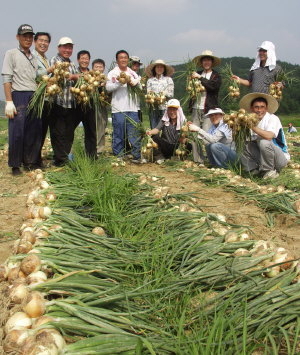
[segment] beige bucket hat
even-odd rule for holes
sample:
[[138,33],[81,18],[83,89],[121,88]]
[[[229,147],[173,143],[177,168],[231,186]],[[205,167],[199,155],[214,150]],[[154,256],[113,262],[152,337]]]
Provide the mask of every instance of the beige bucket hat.
[[239,106],[244,109],[248,112],[251,112],[251,103],[254,99],[262,97],[263,98],[267,100],[268,106],[267,111],[272,114],[276,112],[278,110],[279,106],[278,102],[273,96],[263,93],[253,92],[255,93],[250,93],[244,96],[240,101]]
[[204,57],[209,57],[213,59],[213,62],[212,67],[215,67],[220,65],[221,61],[222,60],[218,57],[214,56],[212,51],[210,50],[206,50],[202,52],[201,55],[197,56],[193,59],[193,61],[197,66],[198,67],[202,67],[202,63],[201,62]]
[[161,64],[165,66],[166,70],[166,76],[172,76],[174,72],[175,71],[173,67],[166,64],[162,59],[158,59],[146,67],[145,72],[148,77],[153,77],[153,75],[152,71],[155,66],[159,64]]

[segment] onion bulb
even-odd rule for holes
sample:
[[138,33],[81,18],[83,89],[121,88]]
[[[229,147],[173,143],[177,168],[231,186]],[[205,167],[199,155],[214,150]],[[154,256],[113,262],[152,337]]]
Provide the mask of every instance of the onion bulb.
[[17,284],[12,286],[9,293],[9,297],[12,302],[16,304],[20,304],[24,301],[23,300],[27,298],[29,291],[27,286],[23,284]]
[[242,233],[240,236],[240,241],[245,241],[250,240],[250,238],[248,234],[246,233]]
[[34,254],[30,254],[22,260],[20,268],[24,273],[24,274],[28,275],[32,273],[40,270],[41,266],[41,262],[38,256]]
[[39,327],[44,324],[51,322],[55,321],[54,320],[54,318],[44,315],[45,316],[42,316],[37,319],[36,320],[32,327],[34,329]]
[[298,200],[296,200],[293,205],[294,210],[298,213],[300,213],[300,199]]
[[276,266],[272,267],[265,272],[265,274],[268,278],[272,278],[277,276],[280,272],[280,268],[279,266]]
[[23,241],[21,240],[17,248],[17,254],[27,254],[32,248],[32,244],[28,241]]
[[43,315],[45,311],[45,302],[43,297],[41,293],[36,291],[34,291],[28,295],[25,306],[24,305],[23,310],[30,318],[35,318],[39,317]]
[[11,283],[17,279],[26,277],[24,273],[20,270],[20,266],[19,268],[18,266],[13,268],[8,271],[8,276],[7,278],[9,283]]
[[50,186],[46,180],[42,180],[40,183],[40,187],[43,189],[48,189]]
[[64,339],[60,333],[55,329],[41,329],[36,335],[36,341],[40,344],[44,345],[53,344],[60,350],[61,350],[65,347],[65,343]]
[[105,230],[101,227],[95,227],[94,229],[93,227],[92,233],[97,235],[102,236],[106,235],[106,234]]
[[46,219],[49,218],[52,213],[52,209],[50,207],[44,206],[46,207],[41,207],[38,209],[38,213],[39,217],[44,218],[42,219]]
[[32,273],[27,277],[27,281],[31,286],[39,284],[45,282],[47,279],[47,275],[42,271],[37,271]]
[[3,281],[5,281],[7,279],[8,273],[8,267],[5,265],[0,265],[0,282]]
[[250,251],[244,248],[240,248],[236,250],[235,249],[234,255],[237,256],[247,256],[251,254]]
[[22,312],[17,312],[11,316],[6,323],[5,328],[5,333],[8,334],[13,330],[15,329],[19,329],[30,328],[32,324],[32,320],[31,319],[26,313]]
[[27,229],[22,232],[21,237],[21,242],[29,241],[32,244],[34,244],[36,240],[36,238],[34,234],[32,227],[31,230],[27,230]]
[[46,195],[46,199],[49,201],[53,201],[56,200],[56,195],[53,193],[49,193]]
[[22,350],[22,355],[57,355],[59,354],[58,350],[54,344],[46,344],[48,345],[37,344],[33,341],[31,341],[31,342],[24,346],[24,347]]
[[15,329],[10,331],[7,335],[4,340],[3,346],[4,350],[6,353],[15,352],[17,348],[19,348],[23,346],[25,342],[29,335],[29,331],[26,329]]
[[49,230],[54,231],[56,231],[62,229],[62,226],[57,224],[55,224],[51,226],[50,225]]
[[36,232],[36,236],[39,238],[46,238],[50,235],[49,234],[46,230],[42,229],[40,229],[40,230]]
[[239,237],[237,233],[232,231],[230,232],[228,232],[225,236],[225,242],[228,243],[237,242],[239,239]]

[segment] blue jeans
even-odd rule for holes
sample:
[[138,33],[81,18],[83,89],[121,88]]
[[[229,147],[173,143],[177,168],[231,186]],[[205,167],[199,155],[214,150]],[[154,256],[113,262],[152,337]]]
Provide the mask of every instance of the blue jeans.
[[215,167],[228,168],[229,163],[230,164],[234,164],[237,160],[237,156],[236,152],[229,147],[221,143],[214,143],[206,145],[206,150],[209,161],[211,165]]
[[149,115],[150,125],[151,129],[157,128],[156,127],[160,121],[163,116],[165,111],[164,110],[160,110],[151,108],[149,110]]
[[138,112],[120,112],[116,113],[112,113],[113,136],[112,140],[112,144],[113,154],[122,157],[125,153],[125,146],[126,138],[128,139],[132,147],[132,154],[134,159],[139,159],[141,155],[141,139],[138,134],[137,130],[134,126],[126,117],[126,115],[128,116],[137,123],[139,123]]

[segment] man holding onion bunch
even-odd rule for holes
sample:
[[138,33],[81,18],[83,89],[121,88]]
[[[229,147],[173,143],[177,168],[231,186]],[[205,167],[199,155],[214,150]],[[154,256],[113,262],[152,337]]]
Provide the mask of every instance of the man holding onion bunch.
[[37,60],[30,50],[33,40],[34,33],[32,27],[27,24],[23,24],[18,29],[16,37],[19,43],[18,48],[12,49],[6,52],[3,64],[2,73],[6,101],[5,110],[5,114],[9,119],[8,125],[9,137],[9,151],[8,164],[12,169],[12,175],[22,175],[20,168],[23,163],[24,168],[32,169],[38,167],[39,163],[40,150],[42,130],[41,129],[41,120],[28,114],[27,109],[29,102],[37,87],[36,82]]
[[274,114],[277,110],[279,105],[276,99],[269,95],[261,93],[250,93],[242,98],[240,102],[240,107],[246,110],[246,111],[256,113],[259,120],[258,126],[252,128],[253,133],[251,141],[246,142],[245,149],[241,159],[243,165],[245,170],[253,175],[261,175],[265,179],[272,179],[278,177],[281,169],[286,166],[290,157],[287,150],[287,146],[282,126],[279,118]]
[[[125,50],[121,50],[116,53],[116,58],[117,66],[108,73],[108,79],[106,85],[107,92],[112,92],[112,100],[111,104],[112,112],[113,138],[112,142],[113,154],[122,159],[125,153],[125,140],[127,136],[132,148],[133,163],[141,163],[141,145],[140,138],[136,129],[136,125],[140,122],[138,116],[138,110],[137,101],[129,95],[129,93],[127,85],[135,86],[140,84],[140,80],[137,74],[133,70],[128,67],[129,55]],[[121,73],[124,73],[131,78],[129,83],[123,83],[118,79]]]
[[74,63],[70,59],[73,52],[73,42],[71,38],[67,37],[62,37],[58,43],[58,54],[51,59],[51,66],[58,62],[68,62],[70,75],[69,80],[65,80],[65,85],[62,94],[57,96],[56,101],[53,105],[51,112],[50,123],[50,131],[51,141],[54,153],[54,165],[58,166],[62,166],[68,162],[68,154],[70,153],[74,138],[74,133],[76,126],[76,106],[75,99],[70,90],[74,83],[79,77],[77,69]]

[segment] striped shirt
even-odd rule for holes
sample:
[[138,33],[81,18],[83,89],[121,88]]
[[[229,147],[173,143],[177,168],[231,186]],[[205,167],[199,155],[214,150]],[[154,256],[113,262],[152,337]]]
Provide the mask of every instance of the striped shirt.
[[276,81],[276,77],[278,73],[282,70],[280,66],[276,65],[274,69],[270,71],[268,66],[264,67],[260,67],[254,70],[250,71],[248,79],[251,84],[251,92],[269,93],[269,87],[272,83]]
[[[72,108],[76,107],[76,104],[74,96],[69,89],[74,85],[74,81],[65,79],[63,91],[61,95],[57,95],[56,98],[56,104],[65,108]],[[75,64],[68,59],[63,58],[63,57],[58,54],[56,55],[58,56],[53,57],[50,62],[51,67],[52,66],[56,64],[54,63],[61,62],[68,62],[70,63],[69,68],[69,72],[72,74],[78,74],[77,68],[76,68]]]
[[3,83],[11,83],[12,87],[12,91],[35,91],[37,87],[36,81],[37,59],[30,53],[28,57],[21,48],[16,48],[7,51],[5,55],[2,69],[2,73]]

